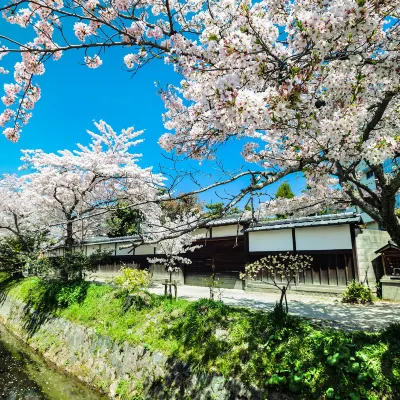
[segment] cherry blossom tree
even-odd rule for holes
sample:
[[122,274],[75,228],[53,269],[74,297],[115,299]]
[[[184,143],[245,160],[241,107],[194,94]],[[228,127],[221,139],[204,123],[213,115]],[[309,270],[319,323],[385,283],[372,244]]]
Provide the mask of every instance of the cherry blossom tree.
[[42,272],[45,265],[41,263],[41,257],[48,241],[48,228],[45,222],[37,212],[36,208],[31,201],[31,194],[26,188],[26,182],[25,178],[6,174],[0,178],[0,254],[1,261],[0,269],[19,275],[23,272],[31,272],[36,269],[37,272]]
[[[43,221],[37,213],[34,205],[31,201],[31,194],[26,188],[26,181],[24,177],[18,177],[15,175],[4,175],[0,180],[0,235],[2,238],[10,236],[15,236],[22,245],[25,253],[29,254],[33,251],[37,241],[35,239],[43,236],[46,232],[46,227],[43,223]],[[39,226],[42,229],[38,230]]]
[[105,221],[108,216],[108,208],[116,206],[118,201],[128,201],[140,211],[145,210],[150,221],[159,215],[159,206],[154,202],[163,179],[161,175],[153,173],[151,168],[141,168],[138,164],[139,154],[129,152],[142,141],[136,138],[143,132],[135,132],[133,128],[124,129],[118,134],[104,122],[95,123],[99,133],[88,132],[92,140],[88,146],[78,144],[78,149],[74,151],[64,150],[57,153],[46,153],[41,150],[24,150],[22,160],[29,173],[24,176],[26,187],[30,197],[27,201],[33,203],[38,215],[45,219],[53,237],[57,238],[65,246],[67,251],[71,251],[74,244],[78,243],[88,236],[104,231],[106,227]]
[[[0,124],[5,126],[4,134],[11,140],[17,140],[23,125],[28,122],[33,107],[42,95],[36,79],[45,72],[45,63],[51,59],[59,59],[65,51],[82,50],[83,60],[89,68],[99,68],[106,59],[100,60],[101,52],[115,46],[127,48],[123,61],[127,70],[135,72],[153,59],[162,57],[183,77],[179,87],[168,86],[161,94],[167,109],[164,116],[165,126],[170,132],[162,136],[159,142],[164,149],[197,159],[212,158],[220,146],[233,138],[241,139],[244,143],[242,154],[246,162],[253,163],[258,167],[231,176],[220,184],[249,177],[249,182],[228,205],[233,206],[242,199],[295,172],[304,172],[309,190],[299,198],[275,200],[261,207],[262,213],[308,212],[324,207],[351,204],[359,206],[377,221],[400,245],[400,226],[394,211],[395,197],[400,188],[400,173],[398,169],[389,174],[384,173],[382,162],[389,158],[396,160],[399,155],[399,19],[397,2],[364,0],[301,0],[293,2],[278,0],[253,1],[211,0],[168,0],[135,2],[128,0],[56,0],[14,0],[2,7],[5,21],[27,29],[31,36],[25,43],[1,34],[0,58],[10,53],[20,53],[23,59],[14,66],[14,81],[6,85],[3,100],[6,108],[0,117]],[[360,172],[364,166],[372,170],[376,179],[376,190],[363,183]]]

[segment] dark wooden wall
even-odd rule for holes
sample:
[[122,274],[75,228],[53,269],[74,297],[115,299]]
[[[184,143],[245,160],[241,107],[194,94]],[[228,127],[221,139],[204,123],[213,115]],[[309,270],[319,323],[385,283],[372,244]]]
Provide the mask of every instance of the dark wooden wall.
[[[331,250],[327,251],[319,251],[297,252],[297,254],[305,254],[311,256],[313,259],[311,268],[298,275],[295,280],[295,285],[317,285],[340,286],[346,286],[349,281],[355,279],[355,271],[353,259],[353,255],[351,250]],[[249,262],[253,262],[262,258],[269,254],[279,254],[277,253],[249,253]],[[271,282],[271,279],[265,271],[261,271],[255,280]]]
[[219,279],[222,287],[231,288],[236,287],[240,272],[244,272],[245,261],[244,236],[234,238],[213,238],[196,241],[196,244],[203,246],[192,253],[188,253],[187,257],[191,259],[192,263],[184,266],[185,283],[189,285],[205,285],[205,279],[210,277],[215,272],[215,278]]

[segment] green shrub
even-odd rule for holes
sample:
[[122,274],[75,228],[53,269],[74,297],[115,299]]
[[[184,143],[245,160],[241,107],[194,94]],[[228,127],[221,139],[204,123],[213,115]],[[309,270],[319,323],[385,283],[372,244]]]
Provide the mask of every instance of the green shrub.
[[114,280],[114,284],[130,292],[134,292],[143,289],[147,288],[150,284],[151,280],[151,277],[148,270],[143,270],[133,269],[125,267],[122,267],[118,276]]
[[110,252],[98,250],[88,256],[79,251],[74,253],[68,252],[62,257],[52,257],[48,259],[50,265],[53,270],[58,272],[64,279],[68,280],[83,279],[88,273],[96,271],[99,264],[109,262]]
[[125,313],[131,308],[133,308],[136,310],[141,310],[144,308],[149,308],[152,304],[152,298],[150,294],[146,292],[142,291],[144,292],[139,292],[131,294],[129,294],[124,297],[123,304],[123,309]]
[[345,303],[357,303],[364,304],[373,302],[373,298],[372,293],[370,289],[364,285],[353,280],[347,287],[346,291],[343,294],[342,301]]
[[85,281],[77,280],[79,281],[71,281],[66,283],[59,287],[58,293],[56,295],[58,306],[63,307],[68,307],[76,303],[80,303],[85,299],[89,283]]

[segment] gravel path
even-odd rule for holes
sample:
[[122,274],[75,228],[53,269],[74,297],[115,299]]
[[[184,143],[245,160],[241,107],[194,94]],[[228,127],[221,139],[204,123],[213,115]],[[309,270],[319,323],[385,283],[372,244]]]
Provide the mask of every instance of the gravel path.
[[[341,303],[339,298],[331,297],[299,295],[288,293],[289,311],[292,314],[312,319],[326,321],[331,326],[354,330],[359,329],[371,331],[378,330],[385,327],[393,322],[400,322],[400,303],[379,301],[372,305],[349,305]],[[232,289],[222,289],[222,299],[226,304],[264,310],[272,309],[279,298],[279,293],[268,293],[250,292]],[[185,286],[180,286],[178,289],[178,297],[193,301],[201,298],[205,298],[209,297],[209,290],[207,287]],[[163,294],[164,287],[155,287],[150,289],[150,291],[157,294]]]

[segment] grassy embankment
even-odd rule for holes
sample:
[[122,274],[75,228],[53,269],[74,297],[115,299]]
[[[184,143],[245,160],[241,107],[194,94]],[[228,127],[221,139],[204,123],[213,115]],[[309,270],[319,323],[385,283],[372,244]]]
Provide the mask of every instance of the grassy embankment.
[[400,325],[394,325],[379,333],[351,332],[323,328],[300,318],[289,317],[284,324],[276,320],[274,314],[226,306],[222,303],[206,300],[191,302],[180,300],[173,301],[156,295],[137,296],[131,304],[127,302],[127,295],[110,287],[85,282],[65,284],[57,282],[45,282],[36,277],[17,281],[5,281],[0,287],[0,291],[30,304],[45,313],[51,313],[85,326],[94,327],[99,334],[107,335],[115,339],[145,346],[148,350],[155,350],[190,363],[195,370],[206,371],[228,377],[236,376],[246,384],[293,394],[300,399],[400,399]]

